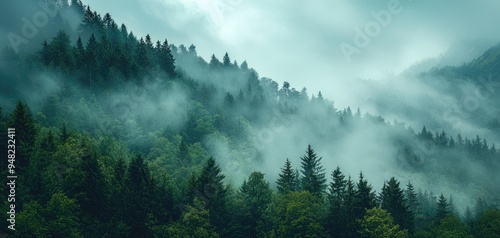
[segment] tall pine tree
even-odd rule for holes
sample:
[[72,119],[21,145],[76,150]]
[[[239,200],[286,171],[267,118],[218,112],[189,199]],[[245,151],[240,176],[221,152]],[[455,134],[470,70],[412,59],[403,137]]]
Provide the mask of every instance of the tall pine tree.
[[282,194],[287,194],[287,193],[296,191],[298,181],[297,180],[296,175],[296,171],[292,169],[291,163],[287,157],[284,167],[282,169],[278,179],[276,183],[277,183],[277,188],[279,193]]
[[328,228],[328,231],[332,237],[342,237],[342,233],[344,232],[346,224],[345,223],[345,206],[347,183],[345,177],[338,166],[332,173],[332,182],[330,183],[328,196],[329,200],[329,209],[326,227]]
[[406,204],[407,203],[403,191],[400,187],[400,184],[393,176],[388,182],[383,185],[381,196],[381,208],[389,212],[394,219],[394,222],[399,225],[404,229],[412,230],[412,222],[413,222],[409,216],[408,207]]
[[320,197],[324,191],[326,187],[326,182],[325,173],[323,168],[320,163],[322,158],[317,156],[313,149],[309,144],[306,153],[301,159],[301,172],[302,176],[301,181],[302,189],[309,192],[314,195]]

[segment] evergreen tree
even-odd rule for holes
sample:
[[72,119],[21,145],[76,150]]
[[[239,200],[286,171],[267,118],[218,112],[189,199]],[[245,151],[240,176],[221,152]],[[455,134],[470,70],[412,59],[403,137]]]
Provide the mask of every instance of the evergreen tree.
[[59,135],[61,143],[63,144],[68,140],[69,136],[66,125],[66,123],[63,123],[61,128],[60,131],[60,137]]
[[228,214],[226,208],[226,198],[227,190],[223,183],[225,176],[221,174],[221,170],[213,158],[210,157],[204,167],[199,177],[194,181],[193,190],[192,189],[193,196],[203,201],[205,206],[210,212],[210,223],[216,227],[217,234],[224,234],[227,222]]
[[306,153],[301,159],[301,172],[302,176],[301,181],[301,185],[303,190],[308,191],[312,194],[319,197],[323,194],[324,190],[326,187],[326,180],[324,170],[320,163],[322,158],[317,156],[313,149],[309,144]]
[[287,157],[285,164],[281,171],[282,172],[278,175],[279,177],[276,183],[277,183],[278,192],[281,194],[285,194],[291,192],[295,192],[297,187],[298,182],[296,177],[296,173],[291,166],[291,163]]
[[159,61],[160,67],[162,69],[170,76],[174,76],[175,74],[175,60],[173,55],[172,54],[171,49],[167,40],[168,39],[165,39],[158,52],[158,53],[157,57]]
[[437,204],[435,221],[438,223],[447,216],[449,215],[449,205],[445,197],[441,194],[438,200]]
[[210,68],[215,70],[219,69],[222,65],[222,63],[216,58],[214,54],[212,54],[211,59],[209,63],[209,66]]
[[224,67],[228,67],[231,66],[231,62],[227,52],[226,52],[223,58],[223,65]]
[[393,220],[388,212],[381,208],[373,208],[367,210],[366,214],[363,218],[359,220],[360,228],[358,232],[361,238],[377,238],[381,237],[388,238],[409,238],[408,231],[400,229],[399,225],[393,223]]
[[408,209],[408,216],[410,224],[408,225],[413,225],[411,226],[415,227],[415,220],[417,219],[421,219],[422,217],[421,204],[418,199],[418,197],[414,189],[413,185],[409,182],[405,191],[405,197],[406,205]]
[[394,219],[394,222],[399,225],[403,228],[411,231],[413,227],[413,221],[409,213],[408,209],[407,202],[404,196],[403,190],[400,188],[399,183],[393,176],[388,182],[384,184],[381,195],[381,208],[387,210],[391,214]]
[[149,230],[146,225],[147,218],[147,214],[151,212],[149,205],[151,192],[149,190],[151,181],[148,167],[145,163],[144,158],[140,155],[136,155],[131,161],[127,172],[125,181],[126,195],[126,223],[130,228],[130,236],[135,237],[142,237],[149,236]]
[[341,235],[341,237],[357,237],[356,232],[358,228],[358,224],[356,219],[360,219],[356,215],[355,210],[356,212],[356,197],[357,191],[354,183],[350,176],[349,176],[347,180],[346,187],[346,192],[344,200],[344,209],[343,209],[345,217],[344,217],[346,225],[344,231]]
[[242,70],[248,70],[249,68],[248,67],[248,63],[245,61],[247,60],[243,61],[243,62],[240,67]]
[[11,116],[11,120],[8,127],[15,129],[15,144],[16,152],[15,163],[16,167],[14,172],[23,174],[23,172],[27,170],[29,164],[29,160],[32,154],[35,144],[35,140],[37,133],[35,122],[27,105],[19,101],[16,106]]
[[372,186],[368,184],[368,181],[364,179],[362,172],[360,172],[359,178],[355,195],[355,208],[354,212],[357,218],[361,218],[364,214],[366,209],[374,208],[375,204],[375,193],[373,190]]
[[345,177],[338,166],[332,173],[332,181],[329,187],[329,210],[326,227],[327,227],[330,234],[334,237],[342,237],[342,235],[345,231],[345,215],[345,206],[347,183]]
[[268,205],[271,201],[272,196],[272,192],[269,186],[269,184],[264,178],[264,174],[257,172],[253,172],[249,177],[248,181],[244,181],[240,189],[240,195],[243,202],[244,209],[242,214],[239,220],[243,229],[239,231],[247,237],[258,237],[258,232],[257,227],[259,223],[262,223],[264,212]]

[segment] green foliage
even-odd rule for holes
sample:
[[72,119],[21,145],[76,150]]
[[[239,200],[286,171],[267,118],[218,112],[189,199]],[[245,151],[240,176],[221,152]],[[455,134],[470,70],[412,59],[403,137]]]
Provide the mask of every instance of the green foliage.
[[325,213],[321,200],[307,191],[303,191],[301,192],[294,192],[284,195],[280,195],[276,197],[266,210],[264,215],[265,219],[260,230],[263,232],[262,236],[267,237],[324,237],[326,233],[322,225],[322,219]]
[[[189,205],[185,207],[185,212],[179,222],[173,224],[167,228],[167,233],[169,237],[189,237],[212,238],[217,238],[220,236],[215,232],[215,228],[211,225],[209,217],[209,211],[203,207],[205,207],[202,201],[195,199],[192,207]],[[161,236],[155,236],[158,237],[163,237]]]
[[360,224],[361,229],[358,231],[361,237],[366,238],[377,238],[381,237],[388,238],[405,238],[409,237],[407,230],[401,230],[399,226],[394,224],[392,218],[388,212],[381,208],[373,208],[367,210],[365,215],[363,219],[357,220]]
[[[459,219],[454,216],[447,216],[441,220],[435,232],[436,238],[473,238],[470,234],[466,225],[462,223]],[[493,237],[491,236],[480,236],[483,237]]]
[[477,226],[474,230],[475,237],[500,237],[500,211],[498,210],[489,210],[484,212],[477,222]]
[[443,219],[448,216],[450,212],[449,209],[449,204],[443,194],[441,194],[438,200],[437,204],[435,221],[438,223]]
[[393,176],[389,181],[385,183],[382,189],[381,200],[381,208],[385,210],[390,213],[394,220],[394,222],[404,229],[412,231],[413,227],[413,221],[411,215],[408,210],[407,201],[405,197],[402,189],[400,188],[399,183]]
[[375,205],[375,193],[373,190],[372,186],[368,184],[368,182],[364,177],[362,173],[360,171],[359,180],[357,184],[357,188],[355,194],[355,208],[354,212],[358,218],[363,216],[365,214],[365,210],[373,208]]
[[16,173],[22,173],[27,170],[29,161],[34,148],[37,131],[34,119],[28,106],[19,100],[11,116],[11,120],[8,126],[10,128],[15,128],[15,133],[16,161]]
[[226,196],[227,190],[223,183],[224,176],[213,158],[209,158],[202,170],[201,174],[193,181],[190,197],[194,199],[202,200],[203,204],[210,212],[210,223],[215,226],[218,233],[222,233],[228,220],[228,217],[226,203]]
[[[356,184],[338,168],[333,172],[327,199],[323,200],[327,181],[320,159],[310,145],[301,160],[300,171],[293,169],[288,158],[277,180],[278,195],[273,193],[262,173],[254,171],[233,194],[218,164],[209,156],[214,155],[231,174],[249,174],[265,157],[254,132],[263,128],[287,128],[287,122],[305,122],[308,126],[304,131],[324,140],[335,141],[347,135],[359,123],[385,128],[383,132],[400,130],[396,125],[390,127],[381,116],[361,115],[359,109],[354,115],[350,108],[338,109],[319,92],[309,99],[306,88],[298,91],[286,81],[280,89],[277,82],[261,77],[244,61],[240,66],[226,53],[220,62],[214,54],[208,63],[197,55],[195,46],[172,45],[165,40],[154,45],[149,35],[139,39],[124,26],[118,27],[109,13],[102,16],[76,0],[69,7],[66,2],[51,0],[46,3],[58,5],[59,15],[40,31],[40,39],[29,39],[37,51],[18,54],[11,48],[4,49],[0,57],[0,78],[17,83],[1,93],[7,104],[23,96],[10,93],[39,92],[37,74],[49,79],[46,85],[57,85],[60,89],[32,105],[40,108],[35,120],[27,104],[19,101],[8,117],[0,108],[0,134],[4,139],[7,126],[16,128],[16,171],[22,174],[17,185],[18,230],[11,236],[18,237],[319,237],[358,237],[358,229],[366,237],[406,237],[408,233],[398,229],[398,224],[416,236],[467,237],[469,228],[448,214],[454,214],[453,203],[441,197],[437,203],[435,196],[426,192],[417,195],[410,183],[404,194],[394,177],[382,189],[381,208],[376,208],[374,190],[362,174]],[[414,134],[411,129],[398,131],[396,147],[402,146],[402,157],[410,160],[425,159],[416,154],[421,144],[434,149],[433,161],[438,169],[427,168],[431,173],[443,167],[449,168],[450,179],[462,180],[464,170],[455,162],[472,160],[496,173],[499,167],[499,151],[483,138],[452,138],[445,132],[433,133],[424,127],[420,133]],[[498,232],[498,211],[485,211],[491,206],[480,198],[474,211],[469,211],[467,223],[477,237],[494,237]],[[69,15],[82,19],[78,32],[66,27]],[[164,98],[179,91],[183,96],[180,107],[189,109],[169,111],[170,104],[177,104],[176,96]],[[484,181],[484,191],[496,191],[496,180]],[[406,172],[421,172],[423,166],[411,164]],[[168,120],[169,114],[175,114],[179,122]],[[6,149],[6,140],[0,140],[0,146]],[[37,93],[26,98],[40,99]],[[451,162],[439,158],[454,157]],[[414,214],[416,230],[412,231]],[[402,136],[408,141],[399,143]]]
[[258,233],[257,226],[262,223],[265,210],[271,201],[272,197],[272,191],[269,186],[269,184],[264,178],[264,174],[257,172],[253,172],[248,179],[248,181],[244,181],[237,196],[241,206],[238,210],[239,211],[236,216],[238,229],[232,231],[233,234],[238,234],[243,237],[248,236],[253,237],[257,237]]
[[328,196],[329,202],[329,208],[326,227],[328,228],[330,234],[335,237],[339,237],[346,236],[346,226],[347,226],[345,218],[349,211],[346,209],[347,181],[344,174],[341,172],[338,166],[332,173],[332,182],[330,183]]
[[321,197],[326,187],[326,180],[324,170],[320,163],[322,158],[320,156],[319,159],[310,144],[308,146],[306,153],[301,159],[301,171],[300,171],[302,175],[301,180],[301,185],[303,190],[307,191],[316,196]]
[[285,162],[285,164],[281,171],[282,172],[278,175],[279,177],[277,181],[276,180],[278,192],[281,194],[285,194],[290,192],[294,192],[297,190],[298,184],[297,176],[296,171],[292,168],[291,163],[287,158]]
[[75,200],[69,198],[62,193],[57,193],[52,195],[50,201],[43,207],[37,202],[32,202],[28,203],[20,214],[16,221],[18,224],[22,224],[16,232],[14,233],[15,237],[83,237],[80,226],[80,219],[78,216],[79,208]]

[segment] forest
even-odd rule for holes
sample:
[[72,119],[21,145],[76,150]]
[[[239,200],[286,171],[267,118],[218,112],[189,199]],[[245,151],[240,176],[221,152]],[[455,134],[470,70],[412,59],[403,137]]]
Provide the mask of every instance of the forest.
[[[298,90],[285,81],[281,84],[262,76],[245,61],[240,64],[226,53],[219,60],[214,54],[208,61],[197,55],[196,46],[173,45],[166,39],[154,41],[149,35],[137,36],[123,24],[118,25],[109,13],[102,15],[79,1],[31,0],[26,2],[22,12],[7,13],[10,2],[3,3],[1,13],[13,18],[18,14],[30,15],[39,10],[41,4],[55,12],[37,35],[24,42],[22,34],[11,34],[0,55],[0,124],[1,172],[5,179],[15,173],[15,196],[8,197],[13,188],[7,178],[0,190],[5,198],[1,206],[3,213],[1,232],[11,237],[347,237],[500,237],[500,152],[489,137],[428,129],[423,123],[417,131],[399,120],[390,121],[357,108],[338,108],[320,92],[309,93],[305,87]],[[468,75],[487,70],[498,76],[499,47],[495,46],[478,59],[460,67],[447,67],[426,72],[422,78]],[[479,110],[473,119],[497,129],[494,112],[482,119]]]

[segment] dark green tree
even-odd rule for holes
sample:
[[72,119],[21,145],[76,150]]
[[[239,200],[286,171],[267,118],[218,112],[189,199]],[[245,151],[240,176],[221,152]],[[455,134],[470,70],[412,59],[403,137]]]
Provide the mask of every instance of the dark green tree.
[[361,238],[377,238],[381,237],[388,238],[409,238],[408,231],[400,229],[399,225],[395,224],[394,223],[392,218],[388,212],[381,208],[371,208],[366,211],[366,215],[364,215],[363,219],[359,219],[360,228],[358,232]]
[[169,76],[174,76],[175,74],[175,60],[172,54],[171,49],[167,40],[166,38],[158,51],[158,55],[156,56],[158,59],[160,66],[160,68],[166,72]]
[[149,208],[150,196],[151,194],[149,190],[151,182],[149,170],[142,156],[137,154],[131,161],[129,165],[125,181],[126,195],[126,215],[125,219],[126,223],[130,228],[130,236],[135,237],[143,237],[148,236],[149,230],[146,225],[147,218],[147,214],[151,212]]
[[265,210],[271,201],[272,196],[272,192],[267,181],[264,178],[264,174],[257,172],[253,172],[249,177],[248,181],[244,181],[242,187],[241,185],[239,196],[242,201],[243,208],[241,209],[241,213],[238,218],[239,225],[240,229],[238,233],[247,237],[258,237],[258,232],[257,228],[258,224],[263,222],[263,216]]
[[309,144],[306,153],[301,159],[301,171],[300,171],[302,175],[301,180],[301,186],[304,191],[308,191],[312,194],[316,196],[321,197],[326,187],[326,182],[325,173],[323,168],[320,163],[322,158],[317,156],[312,148]]
[[364,177],[361,171],[359,177],[359,178],[355,195],[355,208],[354,212],[357,218],[359,218],[363,217],[366,209],[369,209],[375,207],[375,192],[374,192],[372,187]]
[[[406,187],[405,193],[405,197],[406,205],[408,208],[408,217],[412,224],[409,224],[415,229],[416,219],[422,219],[423,217],[421,206],[421,204],[418,199],[418,197],[414,189],[414,186],[409,182]],[[412,232],[412,230],[409,231]]]
[[328,197],[329,201],[329,209],[326,224],[328,231],[332,237],[342,237],[342,234],[345,233],[345,229],[346,225],[345,220],[345,204],[347,188],[347,182],[344,174],[340,171],[340,167],[337,167],[332,173],[332,182],[330,182]]
[[231,65],[231,61],[227,52],[226,52],[223,58],[223,66],[226,67],[230,67]]
[[16,151],[15,166],[16,164],[15,173],[22,173],[27,170],[29,163],[30,158],[34,149],[36,135],[37,135],[36,125],[28,106],[20,101],[19,101],[16,106],[11,116],[11,120],[9,124],[9,128],[15,128],[15,145]]
[[390,213],[394,220],[394,222],[403,228],[411,231],[413,227],[413,221],[410,216],[408,209],[407,202],[404,196],[404,191],[400,188],[400,184],[393,176],[389,181],[385,183],[382,189],[381,198],[381,208],[384,209]]
[[449,209],[449,205],[446,198],[441,194],[438,200],[437,204],[435,221],[438,223],[443,219],[450,214]]
[[216,227],[217,233],[224,235],[226,227],[228,215],[226,203],[227,188],[223,185],[223,180],[225,177],[221,172],[220,168],[211,156],[203,168],[201,173],[194,182],[193,188],[191,192],[193,197],[203,201],[204,205],[210,212],[210,223]]
[[298,181],[297,180],[296,171],[292,168],[291,163],[287,157],[284,167],[281,169],[281,173],[278,175],[279,177],[276,183],[277,183],[277,188],[279,193],[281,194],[285,194],[287,193],[296,191]]

